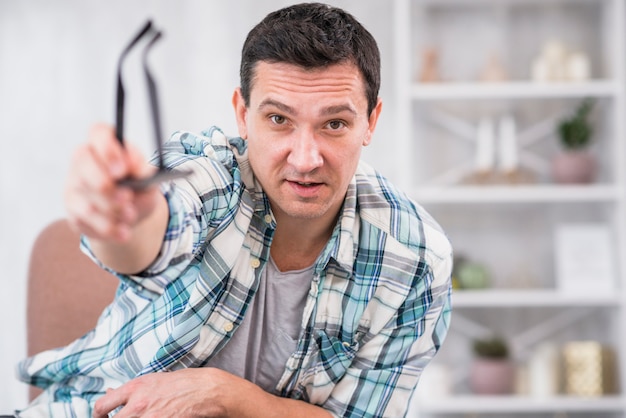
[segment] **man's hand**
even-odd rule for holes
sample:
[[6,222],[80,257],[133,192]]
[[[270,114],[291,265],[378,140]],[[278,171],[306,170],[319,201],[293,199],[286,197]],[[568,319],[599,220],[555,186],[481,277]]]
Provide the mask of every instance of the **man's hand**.
[[235,382],[240,379],[218,369],[194,369],[190,368],[168,373],[155,373],[136,378],[116,389],[107,391],[107,394],[96,402],[94,410],[94,418],[106,418],[108,413],[121,406],[124,407],[114,416],[118,418],[141,417],[147,418],[152,417],[156,418],[175,417],[183,418],[198,417],[225,417],[229,402],[238,390]]
[[154,373],[134,379],[116,389],[110,390],[95,403],[93,418],[108,418],[108,413],[122,406],[121,410],[114,416],[118,418],[129,418],[133,417],[150,418],[235,417],[239,418],[286,417],[304,417],[308,418],[321,417],[329,418],[330,414],[319,407],[300,401],[290,399],[280,398],[265,392],[253,383],[216,368],[189,368],[172,372]]
[[103,125],[96,125],[91,129],[88,142],[77,149],[73,158],[66,186],[65,201],[70,223],[83,234],[96,239],[126,241],[133,226],[149,213],[154,207],[154,188],[141,193],[135,193],[130,189],[116,186],[116,182],[128,176],[142,176],[148,173],[149,167],[135,148],[122,146],[116,138],[113,127]]
[[155,258],[159,251],[168,217],[167,203],[156,186],[140,191],[134,191],[126,187],[119,186],[116,182],[127,177],[146,177],[155,169],[145,161],[138,151],[130,145],[122,146],[115,136],[113,126],[97,125],[91,129],[88,142],[77,149],[72,162],[65,190],[65,201],[68,214],[68,220],[74,229],[90,238],[94,253],[108,266],[122,273],[134,273],[147,267]]

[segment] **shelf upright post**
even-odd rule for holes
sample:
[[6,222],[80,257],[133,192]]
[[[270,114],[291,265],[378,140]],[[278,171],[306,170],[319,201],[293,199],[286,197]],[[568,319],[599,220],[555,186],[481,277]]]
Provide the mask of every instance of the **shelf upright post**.
[[[410,93],[412,60],[411,41],[411,0],[394,0],[394,23],[393,27],[394,35],[394,66],[393,71],[394,75],[395,105],[395,133],[396,137],[394,142],[398,147],[397,151],[401,156],[414,151],[411,124],[411,116],[412,106]],[[402,189],[408,192],[415,182],[414,175],[410,162],[411,158],[402,157],[397,159],[397,164],[394,175],[396,181]]]
[[612,176],[619,195],[612,215],[616,239],[616,257],[618,261],[616,270],[620,300],[618,312],[619,316],[617,324],[614,328],[618,346],[617,350],[619,369],[619,385],[622,402],[626,405],[626,338],[623,331],[626,326],[626,183],[626,56],[624,37],[626,33],[626,9],[623,0],[613,0],[605,9],[605,18],[609,24],[604,26],[610,28],[610,32],[604,35],[604,40],[607,44],[607,50],[604,55],[612,58],[610,65],[611,74],[616,90],[614,97],[613,114],[611,115],[614,150],[611,163],[613,168]]

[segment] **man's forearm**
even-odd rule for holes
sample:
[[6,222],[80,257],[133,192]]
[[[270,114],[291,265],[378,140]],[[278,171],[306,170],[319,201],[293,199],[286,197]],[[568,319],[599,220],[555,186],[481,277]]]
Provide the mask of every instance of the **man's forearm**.
[[138,377],[115,389],[110,390],[95,403],[93,418],[106,418],[110,412],[121,406],[120,417],[141,416],[190,417],[277,418],[333,418],[330,413],[319,407],[302,401],[278,397],[264,391],[258,386],[244,379],[215,368],[190,368],[167,373],[153,373]]
[[303,401],[286,398],[282,398],[268,393],[264,391],[259,387],[251,383],[246,381],[249,388],[242,388],[242,392],[246,394],[247,400],[243,402],[239,402],[232,407],[236,410],[229,412],[228,416],[232,417],[251,418],[332,418],[332,414],[320,407]]

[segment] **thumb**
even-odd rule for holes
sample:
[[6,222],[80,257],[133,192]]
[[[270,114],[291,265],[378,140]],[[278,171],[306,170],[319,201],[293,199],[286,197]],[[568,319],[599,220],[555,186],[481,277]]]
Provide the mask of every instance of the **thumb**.
[[149,164],[138,147],[133,144],[129,143],[126,146],[126,156],[128,164],[129,170],[129,176],[136,178],[142,178],[150,176],[156,169],[153,165]]

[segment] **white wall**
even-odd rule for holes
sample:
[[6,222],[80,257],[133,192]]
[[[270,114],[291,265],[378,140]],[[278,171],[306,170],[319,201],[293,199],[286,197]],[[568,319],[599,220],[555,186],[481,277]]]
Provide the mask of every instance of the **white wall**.
[[[247,31],[268,12],[291,2],[275,0],[215,1],[203,0],[159,1],[89,0],[0,0],[0,258],[0,415],[26,403],[26,387],[14,378],[14,366],[25,354],[25,285],[29,250],[37,233],[50,221],[64,216],[62,196],[66,172],[73,149],[85,140],[90,125],[98,121],[113,122],[116,60],[121,48],[147,17],[151,17],[165,31],[165,37],[152,52],[151,64],[159,84],[165,133],[180,129],[196,131],[214,124],[221,125],[229,133],[236,133],[229,99],[238,82],[239,51]],[[393,113],[391,70],[386,67],[391,65],[391,2],[371,0],[331,1],[349,10],[367,26],[379,41],[383,57],[383,87],[381,94],[386,104],[374,143],[365,151],[364,158],[376,164],[384,173],[394,177],[391,141]],[[125,74],[127,82],[127,136],[149,153],[152,133],[147,116],[147,102],[139,70],[139,61],[130,60]]]

